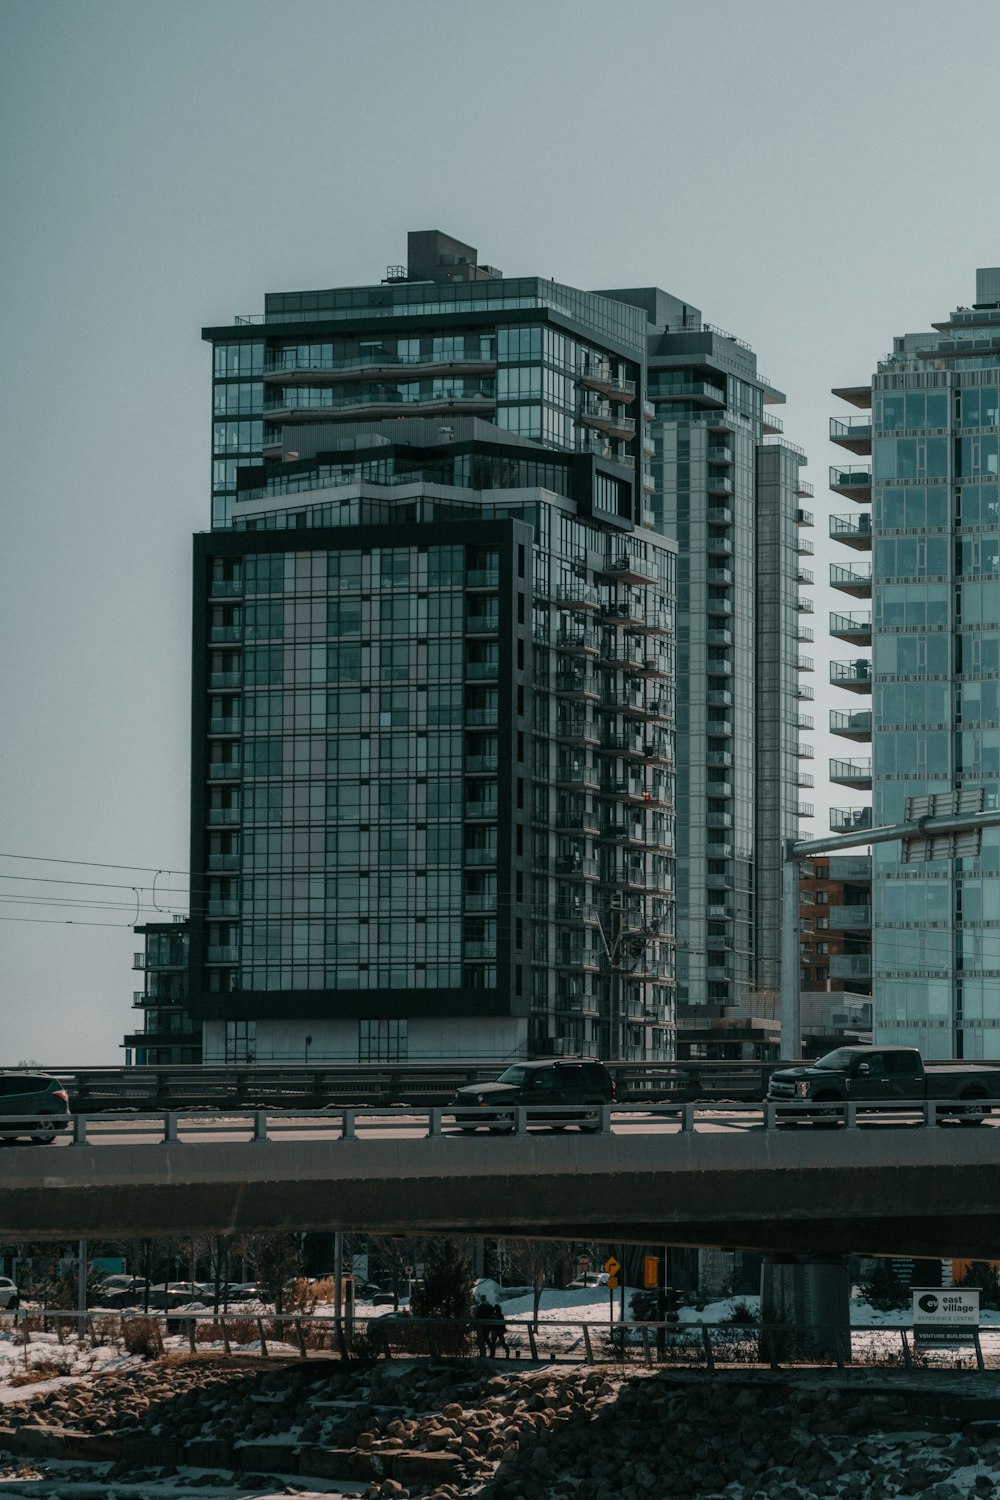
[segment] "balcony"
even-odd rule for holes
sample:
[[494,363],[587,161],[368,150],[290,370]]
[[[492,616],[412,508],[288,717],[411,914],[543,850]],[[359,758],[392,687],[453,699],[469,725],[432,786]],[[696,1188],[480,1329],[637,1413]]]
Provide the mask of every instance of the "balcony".
[[852,417],[845,420],[834,418],[829,418],[829,437],[831,441],[858,455],[870,455],[872,451],[872,425],[870,416],[866,417]]
[[648,392],[652,400],[657,403],[675,400],[691,401],[708,408],[726,408],[726,387],[721,387],[702,381],[686,381],[668,385],[662,385]]
[[494,754],[488,755],[472,754],[465,757],[465,771],[469,774],[495,774],[498,769],[498,756]]
[[708,554],[713,557],[732,557],[734,552],[734,545],[730,538],[724,535],[709,533],[706,546]]
[[554,738],[558,741],[580,744],[597,744],[599,740],[597,725],[589,719],[585,712],[569,716],[560,716],[557,720]]
[[561,831],[577,833],[581,835],[596,835],[599,830],[599,819],[596,812],[575,810],[557,813],[555,820],[555,827]]
[[209,688],[213,690],[220,689],[235,689],[242,686],[242,671],[230,671],[228,672],[213,672],[209,674]]
[[556,649],[561,651],[572,652],[589,655],[596,655],[598,650],[598,637],[596,631],[584,628],[564,627],[558,631],[555,643]]
[[708,719],[706,727],[707,736],[714,738],[732,738],[734,733],[734,726],[732,721],[727,719]]
[[872,807],[869,805],[858,808],[830,808],[829,823],[830,831],[835,834],[856,832],[870,830],[873,825]]
[[734,492],[734,481],[729,475],[719,472],[710,472],[707,477],[706,488],[708,494],[714,496],[720,495],[731,496]]
[[799,759],[813,759],[815,754],[814,748],[809,742],[803,741],[799,741],[796,748],[796,754]]
[[872,975],[872,960],[870,954],[845,954],[830,955],[830,975],[831,979],[850,980],[870,980]]
[[835,564],[830,564],[830,586],[858,598],[871,598],[872,592],[871,566],[858,565],[854,568],[845,568]]
[[865,510],[856,518],[834,515],[829,518],[829,538],[860,551],[871,551],[872,541],[871,514]]
[[727,598],[717,598],[709,597],[706,604],[706,612],[713,617],[721,618],[733,615],[734,609],[732,601]]
[[797,670],[801,673],[812,673],[814,670],[814,658],[805,656],[798,656],[796,664]]
[[[304,403],[281,400],[265,407],[265,421],[282,425],[323,422],[343,417],[361,421],[400,416],[431,416],[437,414],[466,413],[483,415],[492,414],[496,408],[495,393],[471,390],[442,393],[427,392],[404,396],[399,391],[387,390],[381,392],[361,394]],[[272,446],[280,444],[280,438]]]
[[465,677],[470,680],[494,680],[498,678],[499,664],[497,657],[468,661],[465,670]]
[[732,466],[735,462],[734,450],[730,446],[710,444],[707,449],[707,461],[709,465],[722,466]]
[[489,866],[497,864],[497,852],[495,846],[477,846],[465,848],[463,857],[465,865],[474,866]]
[[829,472],[829,488],[846,497],[862,503],[869,503],[871,499],[872,474],[870,466],[856,466],[849,469],[831,465]]
[[489,611],[470,611],[466,618],[466,630],[468,634],[497,634],[499,627],[499,611],[494,609]]
[[839,686],[858,693],[872,693],[872,663],[866,659],[859,659],[853,662],[831,662],[829,666],[829,678],[831,685]]
[[239,779],[241,774],[241,763],[237,761],[229,761],[225,762],[211,762],[208,767],[208,775],[210,780],[214,781]]
[[814,517],[813,512],[805,509],[799,508],[796,513],[796,522],[799,527],[813,527],[814,523]]
[[773,413],[765,411],[762,417],[762,431],[764,434],[779,435],[783,433],[783,421]]
[[863,410],[870,409],[872,402],[872,386],[870,382],[866,385],[832,388],[832,394],[851,405]]
[[843,615],[832,611],[829,617],[829,634],[858,647],[872,647],[872,617],[870,611]]
[[600,604],[600,597],[596,590],[581,584],[559,586],[555,591],[554,596],[555,600],[562,608],[582,610],[593,610],[598,608]]
[[600,783],[598,769],[575,763],[562,763],[557,765],[555,776],[555,786],[564,789],[581,789],[597,791]]
[[706,636],[707,644],[711,647],[728,647],[733,645],[734,637],[732,631],[728,629],[719,629],[709,629]]
[[706,664],[706,675],[728,677],[733,675],[733,662],[730,658],[709,653]]
[[734,523],[734,512],[727,506],[708,506],[706,513],[707,522],[711,526],[718,526],[731,527]]
[[465,819],[470,820],[483,820],[495,822],[498,815],[498,799],[467,801],[465,805]]
[[734,783],[723,780],[718,781],[710,780],[706,788],[708,797],[723,800],[732,800],[734,796]]
[[604,565],[601,571],[614,577],[619,581],[638,586],[652,586],[658,582],[658,572],[655,565],[644,560],[622,553]]
[[871,741],[872,733],[872,713],[870,709],[850,714],[846,714],[836,711],[830,711],[829,727],[830,732],[855,741]]
[[383,349],[374,349],[362,354],[339,358],[317,356],[304,361],[295,351],[267,359],[263,377],[265,384],[289,385],[333,385],[352,380],[369,380],[374,378],[403,379],[412,378],[416,371],[421,377],[488,374],[496,370],[496,358],[484,358],[479,351],[467,354],[461,351],[448,354],[432,353],[402,355]]
[[500,580],[499,567],[484,569],[472,569],[466,574],[465,583],[467,589],[483,589],[496,591],[499,587]]
[[844,905],[830,905],[828,909],[829,927],[830,931],[870,931],[872,924],[872,904]]
[[870,758],[860,760],[849,760],[831,759],[829,763],[829,778],[831,783],[862,791],[872,789],[872,762]]
[[590,673],[582,670],[578,671],[563,670],[556,673],[554,691],[558,695],[579,700],[598,700],[599,694],[596,678]]
[[800,613],[810,613],[814,612],[814,604],[811,598],[801,595],[797,598],[796,607]]
[[241,729],[241,720],[238,716],[212,717],[209,721],[208,732],[213,735],[238,734]]

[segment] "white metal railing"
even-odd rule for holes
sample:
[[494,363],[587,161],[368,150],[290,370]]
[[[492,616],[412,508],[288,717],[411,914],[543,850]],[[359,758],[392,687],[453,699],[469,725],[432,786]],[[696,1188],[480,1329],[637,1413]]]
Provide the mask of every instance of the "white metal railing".
[[[272,1141],[290,1137],[340,1140],[360,1138],[370,1131],[382,1137],[395,1126],[399,1133],[412,1136],[416,1126],[428,1138],[486,1127],[507,1134],[523,1135],[533,1126],[576,1124],[595,1134],[674,1126],[679,1134],[710,1129],[723,1117],[737,1120],[748,1129],[765,1130],[814,1120],[856,1128],[862,1115],[868,1122],[883,1118],[936,1128],[943,1119],[983,1119],[992,1113],[990,1099],[920,1099],[862,1102],[771,1100],[755,1103],[653,1103],[543,1106],[462,1106],[460,1123],[452,1106],[404,1105],[368,1108],[335,1105],[324,1109],[255,1109],[224,1106],[216,1112],[167,1111],[78,1113],[66,1122],[51,1117],[26,1117],[14,1126],[0,1127],[0,1140],[58,1127],[73,1146],[116,1144],[126,1132],[130,1145],[173,1144],[231,1137],[235,1143]],[[995,1103],[1000,1116],[1000,1096]]]

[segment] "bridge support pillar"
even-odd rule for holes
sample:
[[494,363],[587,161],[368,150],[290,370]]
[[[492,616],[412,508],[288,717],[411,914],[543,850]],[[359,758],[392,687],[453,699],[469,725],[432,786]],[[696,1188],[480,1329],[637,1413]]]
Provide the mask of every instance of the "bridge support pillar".
[[819,1356],[830,1357],[846,1364],[850,1359],[850,1292],[847,1256],[814,1257],[790,1254],[765,1257],[761,1269],[761,1326],[760,1351],[762,1358],[775,1362]]

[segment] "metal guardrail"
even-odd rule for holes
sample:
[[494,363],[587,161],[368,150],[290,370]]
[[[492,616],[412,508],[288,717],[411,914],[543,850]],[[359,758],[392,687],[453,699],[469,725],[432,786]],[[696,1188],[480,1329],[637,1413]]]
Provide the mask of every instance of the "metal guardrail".
[[[55,1074],[67,1086],[73,1109],[100,1110],[143,1105],[162,1109],[231,1104],[282,1107],[292,1104],[314,1109],[330,1104],[363,1106],[403,1103],[443,1104],[463,1085],[495,1078],[502,1065],[496,1063],[406,1064],[340,1064],[274,1062],[162,1066],[100,1067],[47,1066],[32,1070]],[[608,1063],[622,1102],[641,1099],[680,1101],[720,1098],[758,1100],[764,1097],[771,1072],[782,1062],[693,1060],[662,1063]]]
[[[203,1143],[239,1132],[246,1143],[266,1143],[290,1136],[344,1140],[395,1130],[411,1136],[416,1123],[427,1138],[472,1133],[481,1125],[499,1134],[525,1135],[533,1125],[550,1129],[581,1124],[581,1105],[539,1107],[482,1107],[470,1124],[465,1106],[461,1125],[448,1107],[400,1105],[388,1108],[329,1107],[321,1110],[228,1108],[222,1111],[157,1111],[77,1113],[61,1133],[74,1146],[113,1144],[124,1126],[129,1137],[148,1136],[147,1144]],[[849,1129],[886,1120],[931,1128],[964,1115],[977,1123],[992,1113],[989,1101],[978,1099],[970,1101],[949,1100],[848,1103],[779,1101],[750,1104],[736,1102],[606,1105],[588,1108],[582,1129],[597,1134],[613,1133],[632,1124],[675,1124],[681,1134],[719,1125],[722,1118],[767,1131],[809,1123],[815,1128],[843,1126]],[[32,1120],[25,1118],[16,1128],[0,1126],[0,1138],[14,1139],[52,1121],[51,1116]]]
[[[525,1358],[532,1363],[596,1364],[630,1362],[714,1371],[721,1368],[764,1369],[889,1367],[906,1372],[926,1370],[931,1364],[910,1327],[811,1323],[717,1324],[672,1321],[545,1319],[536,1325],[528,1317],[505,1320],[503,1344],[509,1349],[503,1365]],[[33,1333],[65,1343],[67,1332],[81,1340],[126,1347],[136,1333],[147,1340],[152,1326],[162,1341],[181,1336],[192,1355],[209,1346],[223,1355],[358,1360],[407,1358],[493,1360],[498,1356],[481,1354],[474,1321],[410,1317],[408,1313],[371,1318],[269,1313],[260,1310],[154,1313],[92,1309],[85,1313],[23,1308],[0,1316],[0,1330],[11,1330],[21,1345],[30,1345]],[[977,1371],[1000,1368],[1000,1351],[984,1353],[979,1330],[972,1328],[955,1343],[970,1346]],[[948,1350],[948,1369],[955,1368],[954,1352]],[[572,1344],[565,1337],[566,1330],[577,1333]],[[898,1353],[886,1346],[899,1338]]]

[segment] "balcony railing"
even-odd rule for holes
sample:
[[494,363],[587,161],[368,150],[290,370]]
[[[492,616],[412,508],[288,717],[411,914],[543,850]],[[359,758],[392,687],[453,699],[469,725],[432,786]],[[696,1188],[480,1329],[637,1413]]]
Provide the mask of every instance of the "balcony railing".
[[829,824],[832,833],[847,833],[870,829],[873,825],[873,816],[871,806],[856,808],[830,808]]

